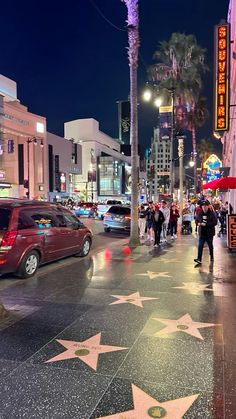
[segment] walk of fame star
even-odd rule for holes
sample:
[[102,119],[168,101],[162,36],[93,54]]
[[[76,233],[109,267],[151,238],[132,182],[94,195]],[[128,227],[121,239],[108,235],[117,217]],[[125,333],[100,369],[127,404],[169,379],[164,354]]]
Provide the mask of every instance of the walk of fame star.
[[179,262],[181,261],[178,259],[171,259],[169,260],[167,259],[162,258],[157,260],[160,262],[165,263],[172,263],[170,264],[174,263]]
[[125,350],[129,348],[123,347],[112,346],[106,345],[100,345],[101,333],[99,333],[84,341],[80,342],[56,339],[56,341],[66,348],[67,350],[44,362],[47,363],[54,362],[67,359],[78,358],[95,370],[97,369],[98,358],[100,353],[101,354],[116,351]]
[[183,289],[188,291],[191,293],[196,295],[197,294],[201,291],[213,291],[213,289],[209,289],[208,286],[212,285],[210,284],[201,284],[194,282],[187,282],[189,283],[183,282],[184,285],[182,286],[173,287],[171,288],[179,289]]
[[149,279],[154,279],[160,277],[166,277],[170,278],[171,276],[167,274],[170,272],[160,272],[146,271],[146,273],[135,274],[137,275],[135,276],[149,276]]
[[132,384],[133,401],[134,409],[127,411],[113,414],[108,416],[102,417],[99,419],[148,419],[153,418],[176,419],[182,419],[184,415],[198,397],[198,393],[193,395],[163,402],[160,402],[153,398],[143,391],[138,387]]
[[171,333],[175,332],[179,332],[181,331],[202,340],[204,340],[204,339],[198,330],[200,328],[204,328],[209,327],[218,326],[218,324],[195,322],[194,322],[191,317],[188,313],[178,319],[174,320],[157,318],[152,318],[166,325],[168,327],[166,327],[160,331],[154,334],[154,336],[160,336]]
[[159,298],[149,297],[141,297],[139,292],[136,292],[127,296],[123,295],[110,295],[113,297],[117,298],[118,300],[111,303],[109,305],[121,304],[125,303],[129,303],[143,308],[143,306],[142,301],[153,300],[157,299]]

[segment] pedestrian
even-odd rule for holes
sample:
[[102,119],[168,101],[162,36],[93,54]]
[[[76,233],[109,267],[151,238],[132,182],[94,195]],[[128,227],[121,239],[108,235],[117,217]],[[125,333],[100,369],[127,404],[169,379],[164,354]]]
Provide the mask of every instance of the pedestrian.
[[160,209],[164,216],[164,221],[162,227],[162,240],[165,244],[167,241],[167,232],[170,216],[170,210],[167,205],[167,202],[163,200],[162,200],[161,204],[161,208]]
[[177,238],[177,224],[179,216],[179,212],[175,203],[173,203],[170,212],[170,229],[171,239]]
[[152,213],[152,219],[154,234],[154,247],[157,247],[160,243],[160,239],[162,228],[162,226],[165,220],[164,216],[162,212],[157,205]]
[[147,240],[154,240],[153,228],[153,224],[152,217],[154,210],[153,203],[154,202],[150,201],[146,212],[147,231]]
[[210,209],[210,202],[206,200],[207,201],[202,201],[202,212],[199,216],[199,224],[198,222],[199,230],[199,235],[198,254],[197,258],[193,260],[198,264],[202,264],[202,255],[205,242],[207,243],[209,250],[210,257],[210,261],[213,262],[214,261],[213,238],[215,234],[215,227],[217,224],[217,218],[215,212]]
[[146,224],[146,217],[147,213],[144,207],[144,205],[141,205],[139,208],[139,220],[138,218],[139,232],[141,240],[143,237],[144,239]]
[[197,233],[198,226],[199,220],[199,218],[202,213],[202,208],[201,204],[197,204],[195,210],[194,214],[195,226],[195,232]]

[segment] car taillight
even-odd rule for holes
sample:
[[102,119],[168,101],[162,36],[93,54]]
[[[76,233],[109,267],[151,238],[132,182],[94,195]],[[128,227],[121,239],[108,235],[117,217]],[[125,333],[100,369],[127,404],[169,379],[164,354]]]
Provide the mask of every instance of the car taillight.
[[130,220],[131,220],[131,216],[125,216],[125,219]]
[[17,235],[17,231],[9,231],[4,234],[4,235],[1,242],[0,243],[0,250],[10,250],[12,247],[16,239]]
[[111,213],[106,213],[105,212],[104,217],[111,216]]

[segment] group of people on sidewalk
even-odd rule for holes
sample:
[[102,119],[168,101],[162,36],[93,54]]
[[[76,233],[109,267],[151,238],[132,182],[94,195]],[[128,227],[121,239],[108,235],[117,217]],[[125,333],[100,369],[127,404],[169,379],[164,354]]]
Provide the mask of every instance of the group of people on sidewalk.
[[167,233],[169,229],[171,236],[172,240],[177,237],[177,223],[179,216],[179,212],[175,203],[171,204],[171,208],[168,207],[167,202],[163,200],[160,206],[151,202],[149,204],[147,209],[142,205],[140,206],[139,213],[139,221],[140,239],[144,238],[146,232],[147,234],[147,241],[154,241],[154,247],[157,247],[161,242],[167,242]]
[[[154,247],[158,247],[161,242],[166,243],[167,241],[167,233],[170,233],[171,239],[175,239],[177,236],[177,226],[180,215],[176,204],[172,203],[169,209],[167,201],[162,201],[160,205],[150,202],[147,209],[142,204],[139,209],[139,224],[140,238],[143,239],[147,233],[147,241],[153,241]],[[182,223],[189,223],[192,233],[192,221],[195,220],[196,229],[195,230],[198,234],[199,239],[198,246],[198,253],[197,258],[193,260],[198,265],[202,263],[202,256],[205,243],[207,244],[209,249],[210,261],[213,262],[214,258],[213,239],[215,234],[215,229],[219,218],[215,209],[207,199],[201,199],[196,206],[188,202],[185,206],[182,213]]]

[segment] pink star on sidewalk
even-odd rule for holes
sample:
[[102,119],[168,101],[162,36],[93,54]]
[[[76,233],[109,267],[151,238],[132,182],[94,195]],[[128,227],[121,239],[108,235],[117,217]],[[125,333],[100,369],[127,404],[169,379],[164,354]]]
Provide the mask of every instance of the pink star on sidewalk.
[[176,320],[166,319],[156,318],[152,318],[166,325],[168,327],[166,327],[160,331],[154,334],[154,336],[161,336],[169,333],[178,332],[182,331],[183,332],[202,340],[204,340],[202,336],[198,330],[200,328],[204,328],[209,327],[218,326],[218,324],[206,323],[194,322],[189,314],[188,313]]
[[177,399],[164,402],[160,402],[153,398],[136,386],[132,384],[132,388],[134,409],[128,411],[110,415],[101,418],[106,419],[110,419],[114,418],[119,419],[148,419],[153,418],[176,419],[181,419],[194,402],[198,397],[198,394],[193,395]]
[[106,345],[100,345],[101,333],[99,333],[84,341],[80,342],[64,340],[60,340],[56,339],[57,342],[64,346],[67,350],[60,354],[46,361],[46,363],[54,362],[67,359],[78,358],[95,370],[97,369],[97,365],[99,354],[128,349],[129,348],[123,347],[112,346]]
[[137,275],[135,276],[149,276],[149,279],[154,279],[160,277],[166,277],[170,278],[171,276],[167,274],[170,272],[160,272],[146,271],[146,273],[135,274]]
[[172,287],[172,288],[179,289],[184,289],[188,291],[193,294],[197,295],[199,292],[200,291],[212,291],[214,290],[207,287],[211,285],[212,284],[201,284],[194,282],[183,282],[183,286]]
[[110,305],[121,304],[125,303],[129,303],[140,307],[143,308],[142,300],[143,301],[158,299],[159,298],[145,297],[141,297],[139,292],[137,292],[127,296],[123,295],[111,295],[111,296],[116,298],[119,300],[109,304]]

